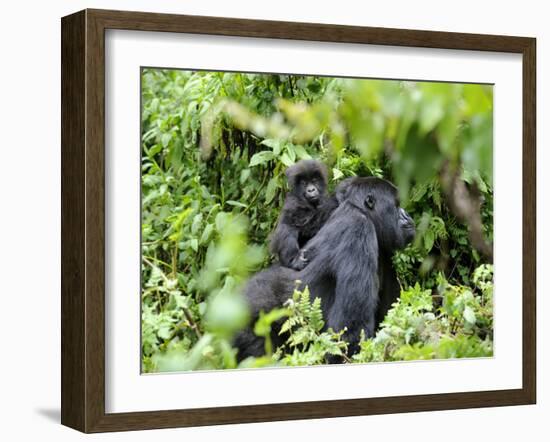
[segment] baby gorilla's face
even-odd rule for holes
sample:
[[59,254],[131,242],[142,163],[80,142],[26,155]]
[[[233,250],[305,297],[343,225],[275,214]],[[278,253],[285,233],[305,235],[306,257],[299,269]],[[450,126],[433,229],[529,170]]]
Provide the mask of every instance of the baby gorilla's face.
[[325,189],[327,181],[327,170],[325,165],[319,161],[315,160],[302,160],[287,169],[285,172],[292,194],[301,201],[305,201],[315,207],[319,205],[325,196]]
[[304,177],[299,183],[299,192],[302,197],[306,200],[313,205],[317,205],[321,198],[323,191],[321,178],[318,176],[312,176],[308,177]]

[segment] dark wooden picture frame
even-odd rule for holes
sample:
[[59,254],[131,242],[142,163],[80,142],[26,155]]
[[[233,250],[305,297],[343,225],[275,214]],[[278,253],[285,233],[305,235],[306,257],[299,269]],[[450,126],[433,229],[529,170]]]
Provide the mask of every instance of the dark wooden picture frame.
[[[112,431],[316,418],[528,404],[536,402],[536,69],[536,40],[532,38],[302,23],[98,10],[84,10],[62,19],[62,345],[62,424],[86,432]],[[109,414],[105,412],[105,76],[105,29],[133,30],[349,43],[514,53],[522,55],[523,77],[523,282],[523,337],[523,383],[520,389],[291,403]]]

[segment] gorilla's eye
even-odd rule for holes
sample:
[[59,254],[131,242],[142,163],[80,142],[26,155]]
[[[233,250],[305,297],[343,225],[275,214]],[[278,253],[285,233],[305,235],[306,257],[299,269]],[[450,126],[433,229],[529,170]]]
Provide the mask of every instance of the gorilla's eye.
[[375,203],[375,199],[372,195],[368,195],[366,198],[364,203],[367,208],[371,210],[374,208]]

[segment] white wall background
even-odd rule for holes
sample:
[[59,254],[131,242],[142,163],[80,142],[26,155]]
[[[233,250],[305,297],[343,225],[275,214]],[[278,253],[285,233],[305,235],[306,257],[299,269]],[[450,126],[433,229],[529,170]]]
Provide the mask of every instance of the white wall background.
[[280,440],[291,435],[292,440],[327,440],[351,438],[420,441],[443,440],[447,442],[474,439],[507,440],[532,436],[532,440],[542,440],[548,433],[547,417],[550,412],[550,384],[547,376],[550,364],[550,327],[543,317],[550,304],[544,295],[550,288],[550,280],[543,275],[550,256],[543,249],[550,246],[550,232],[542,227],[549,222],[550,208],[544,190],[550,187],[550,176],[543,173],[550,160],[548,152],[543,147],[550,144],[550,130],[545,124],[550,118],[550,75],[550,31],[545,2],[530,0],[519,2],[464,0],[458,2],[390,0],[371,4],[349,0],[333,2],[279,0],[275,2],[197,0],[181,1],[159,0],[155,2],[108,0],[37,1],[20,0],[3,4],[1,20],[0,114],[2,170],[0,174],[0,231],[2,235],[0,259],[1,350],[0,369],[0,434],[3,440],[23,440],[35,438],[62,441],[85,439],[83,435],[59,425],[60,391],[60,42],[60,17],[86,7],[328,23],[533,36],[538,39],[538,239],[538,405],[531,406],[271,423],[110,434],[90,436],[98,440],[150,440],[154,438],[175,438],[191,440],[233,439]]

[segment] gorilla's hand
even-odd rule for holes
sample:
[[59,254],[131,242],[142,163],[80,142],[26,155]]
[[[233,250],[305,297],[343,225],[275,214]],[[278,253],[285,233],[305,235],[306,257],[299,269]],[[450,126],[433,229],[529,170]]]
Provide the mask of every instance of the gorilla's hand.
[[300,251],[292,261],[291,264],[291,268],[295,269],[295,270],[299,271],[303,269],[309,264],[310,260],[308,256],[309,254],[308,255],[309,250],[304,248],[300,250]]

